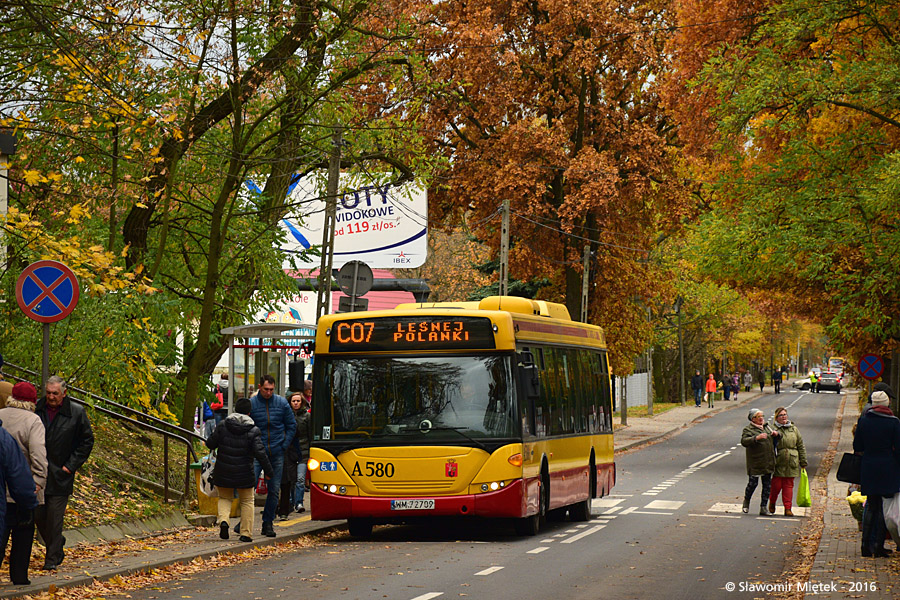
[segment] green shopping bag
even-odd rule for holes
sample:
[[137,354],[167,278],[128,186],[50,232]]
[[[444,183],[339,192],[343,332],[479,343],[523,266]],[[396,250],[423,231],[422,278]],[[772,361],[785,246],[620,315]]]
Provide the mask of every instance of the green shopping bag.
[[807,473],[805,469],[801,469],[800,484],[797,493],[797,499],[796,504],[800,507],[811,507],[811,495],[809,481]]

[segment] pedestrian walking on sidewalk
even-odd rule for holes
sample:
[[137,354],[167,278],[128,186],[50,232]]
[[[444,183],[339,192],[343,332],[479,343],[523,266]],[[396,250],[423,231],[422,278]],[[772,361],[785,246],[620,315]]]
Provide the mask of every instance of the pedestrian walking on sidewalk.
[[[272,484],[268,489],[262,519],[262,534],[268,537],[276,537],[273,524],[280,496],[280,487],[285,455],[296,433],[296,419],[287,400],[282,396],[275,394],[275,378],[268,374],[263,376],[257,393],[251,399],[250,416],[261,432],[262,442],[272,467]],[[262,463],[257,461],[255,467],[257,478],[262,469]]]
[[267,480],[271,480],[274,471],[268,458],[261,440],[261,432],[249,416],[251,404],[248,398],[240,398],[235,403],[235,411],[216,427],[212,434],[205,442],[208,448],[217,451],[216,461],[212,476],[218,495],[218,518],[221,539],[229,539],[229,520],[233,498],[236,492],[240,502],[240,541],[250,543],[254,517],[254,490],[257,479],[254,469],[254,459],[261,464]]
[[731,382],[734,400],[736,403],[738,400],[738,394],[740,390],[739,379],[739,375],[737,372],[732,375]]
[[773,371],[772,379],[774,388],[774,393],[780,394],[780,388],[782,380],[782,372],[780,367]]
[[714,395],[716,392],[717,387],[717,383],[712,373],[710,373],[706,382],[706,392],[708,407],[711,408],[714,406]]
[[94,443],[94,437],[86,409],[68,399],[66,382],[58,376],[50,376],[45,386],[45,397],[38,402],[35,411],[45,426],[46,451],[48,463],[48,475],[43,504],[39,506],[35,514],[36,526],[46,546],[44,570],[55,570],[64,560],[65,539],[62,534],[65,514],[69,498],[74,488],[75,473],[89,459]]
[[694,396],[696,407],[701,407],[704,383],[700,370],[696,370],[695,374],[691,380],[691,386]]
[[[48,468],[45,441],[45,429],[39,417],[34,413],[37,396],[34,386],[27,382],[19,382],[14,385],[4,408],[0,408],[0,420],[3,424],[3,428],[15,439],[28,464],[34,483],[34,489],[39,503],[43,503]],[[6,492],[7,512],[8,520],[2,529],[2,539],[0,539],[0,563],[5,556],[7,546],[11,538],[12,543],[10,551],[9,570],[10,579],[14,585],[29,585],[28,572],[35,531],[33,509],[26,506],[20,506],[10,494]]]
[[751,389],[753,381],[753,377],[749,370],[746,370],[743,375],[743,381],[745,389],[745,392],[749,392]]
[[731,376],[727,372],[723,374],[722,380],[723,396],[724,401],[729,401],[731,394]]
[[775,416],[772,428],[782,434],[777,438],[775,467],[769,501],[768,511],[774,513],[779,492],[781,492],[785,516],[793,516],[792,506],[794,479],[800,476],[801,470],[806,468],[807,462],[805,447],[799,429],[789,420],[786,408],[778,407],[775,412]]
[[853,448],[856,453],[862,455],[861,468],[861,493],[867,497],[863,517],[863,523],[861,551],[863,557],[885,557],[891,552],[884,547],[886,532],[883,511],[883,498],[900,492],[900,422],[889,408],[890,399],[886,391],[878,390],[871,395],[872,408],[860,418],[854,435]]
[[760,515],[768,516],[772,513],[768,509],[768,503],[771,492],[772,475],[775,469],[775,444],[772,438],[780,437],[780,433],[772,429],[765,420],[763,412],[753,407],[748,414],[749,424],[742,430],[741,443],[746,449],[746,466],[749,479],[745,492],[742,509],[743,513],[748,513],[752,496],[762,477],[762,488],[760,510]]
[[760,392],[763,392],[765,383],[765,372],[763,368],[760,368],[757,372],[757,381],[760,388]]

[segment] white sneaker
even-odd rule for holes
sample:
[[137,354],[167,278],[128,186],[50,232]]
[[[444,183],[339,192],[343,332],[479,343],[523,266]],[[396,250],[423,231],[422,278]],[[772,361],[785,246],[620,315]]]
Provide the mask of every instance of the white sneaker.
[[296,505],[295,510],[297,513],[301,513],[305,512],[306,509],[304,507],[302,503]]

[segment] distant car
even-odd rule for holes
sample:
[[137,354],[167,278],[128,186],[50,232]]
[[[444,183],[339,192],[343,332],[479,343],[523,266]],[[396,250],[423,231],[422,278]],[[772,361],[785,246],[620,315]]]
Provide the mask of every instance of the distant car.
[[822,371],[823,370],[819,367],[814,367],[809,370],[814,373],[818,376],[821,375]]
[[841,391],[841,381],[839,373],[835,373],[823,372],[819,378],[818,387],[819,391],[831,390],[840,393]]
[[792,387],[799,389],[803,391],[807,391],[811,389],[811,381],[809,377],[802,379],[795,379],[792,383]]

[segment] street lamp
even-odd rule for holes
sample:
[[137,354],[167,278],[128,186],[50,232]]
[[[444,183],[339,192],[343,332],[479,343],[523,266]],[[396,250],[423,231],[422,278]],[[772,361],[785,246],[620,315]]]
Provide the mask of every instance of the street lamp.
[[682,406],[686,406],[685,389],[685,376],[684,359],[683,346],[682,327],[681,310],[683,303],[683,299],[680,295],[676,298],[675,305],[675,309],[677,317],[677,322],[679,349],[680,375],[679,379],[680,397]]

